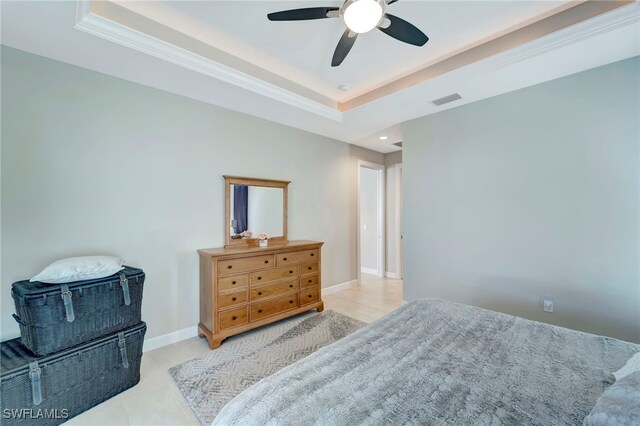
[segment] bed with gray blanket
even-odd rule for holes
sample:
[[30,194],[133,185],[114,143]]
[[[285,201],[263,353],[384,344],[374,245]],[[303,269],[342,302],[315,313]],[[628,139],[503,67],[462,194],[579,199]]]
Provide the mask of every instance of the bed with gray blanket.
[[622,367],[634,353],[640,351],[640,345],[552,326],[464,305],[438,300],[425,300],[412,303],[260,381],[240,394],[225,406],[214,421],[214,425],[280,424],[287,425],[423,424],[446,425],[580,425],[605,389],[615,381],[612,372]]

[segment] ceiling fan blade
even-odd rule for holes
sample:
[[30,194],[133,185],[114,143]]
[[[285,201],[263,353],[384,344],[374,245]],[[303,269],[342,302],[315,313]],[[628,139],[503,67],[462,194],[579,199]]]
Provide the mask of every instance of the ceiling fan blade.
[[307,20],[322,19],[332,17],[337,17],[340,15],[335,12],[334,16],[328,16],[330,12],[339,11],[339,8],[335,7],[316,7],[312,8],[307,8],[288,10],[279,12],[269,13],[267,16],[270,21],[290,21]]
[[340,65],[344,60],[352,48],[357,38],[358,34],[347,29],[343,34],[334,52],[331,65],[332,67],[336,67]]
[[388,2],[387,0],[387,5],[390,5],[398,1],[399,0],[389,0]]
[[379,30],[392,37],[403,42],[417,46],[423,46],[429,39],[423,32],[413,25],[402,19],[390,14],[386,14],[386,18],[390,20],[390,24],[387,28],[382,27],[378,27]]

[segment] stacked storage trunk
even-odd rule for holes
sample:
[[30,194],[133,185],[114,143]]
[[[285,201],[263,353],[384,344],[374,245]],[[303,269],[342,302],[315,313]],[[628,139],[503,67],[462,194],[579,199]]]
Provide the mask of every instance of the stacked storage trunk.
[[3,425],[53,425],[58,424],[139,383],[142,348],[146,326],[141,320],[141,304],[145,275],[141,269],[126,267],[119,274],[100,279],[63,284],[49,284],[21,281],[13,284],[12,293],[16,307],[15,318],[19,325],[22,337],[1,343],[0,410]]

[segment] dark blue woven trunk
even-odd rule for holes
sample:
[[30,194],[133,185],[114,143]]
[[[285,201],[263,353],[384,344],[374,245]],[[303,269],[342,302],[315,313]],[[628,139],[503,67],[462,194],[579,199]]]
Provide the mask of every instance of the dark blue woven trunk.
[[19,324],[23,344],[34,354],[44,355],[53,353],[141,323],[141,306],[145,274],[141,269],[126,267],[119,273],[106,278],[68,283],[68,288],[58,284],[48,284],[36,282],[20,281],[13,284],[12,291],[17,315],[13,315]]
[[17,338],[0,343],[1,360],[0,365],[0,412],[2,425],[57,425],[120,393],[138,383],[140,379],[140,367],[146,324],[141,323],[117,333],[112,334],[52,355],[39,357],[32,353]]

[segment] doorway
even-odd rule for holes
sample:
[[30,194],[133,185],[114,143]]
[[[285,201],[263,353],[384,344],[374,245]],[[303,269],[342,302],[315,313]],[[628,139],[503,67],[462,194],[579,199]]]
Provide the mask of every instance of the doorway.
[[360,274],[368,274],[384,278],[385,272],[385,219],[384,215],[385,205],[385,169],[384,165],[362,161],[358,163],[358,212],[357,216],[358,266],[359,282],[362,282]]

